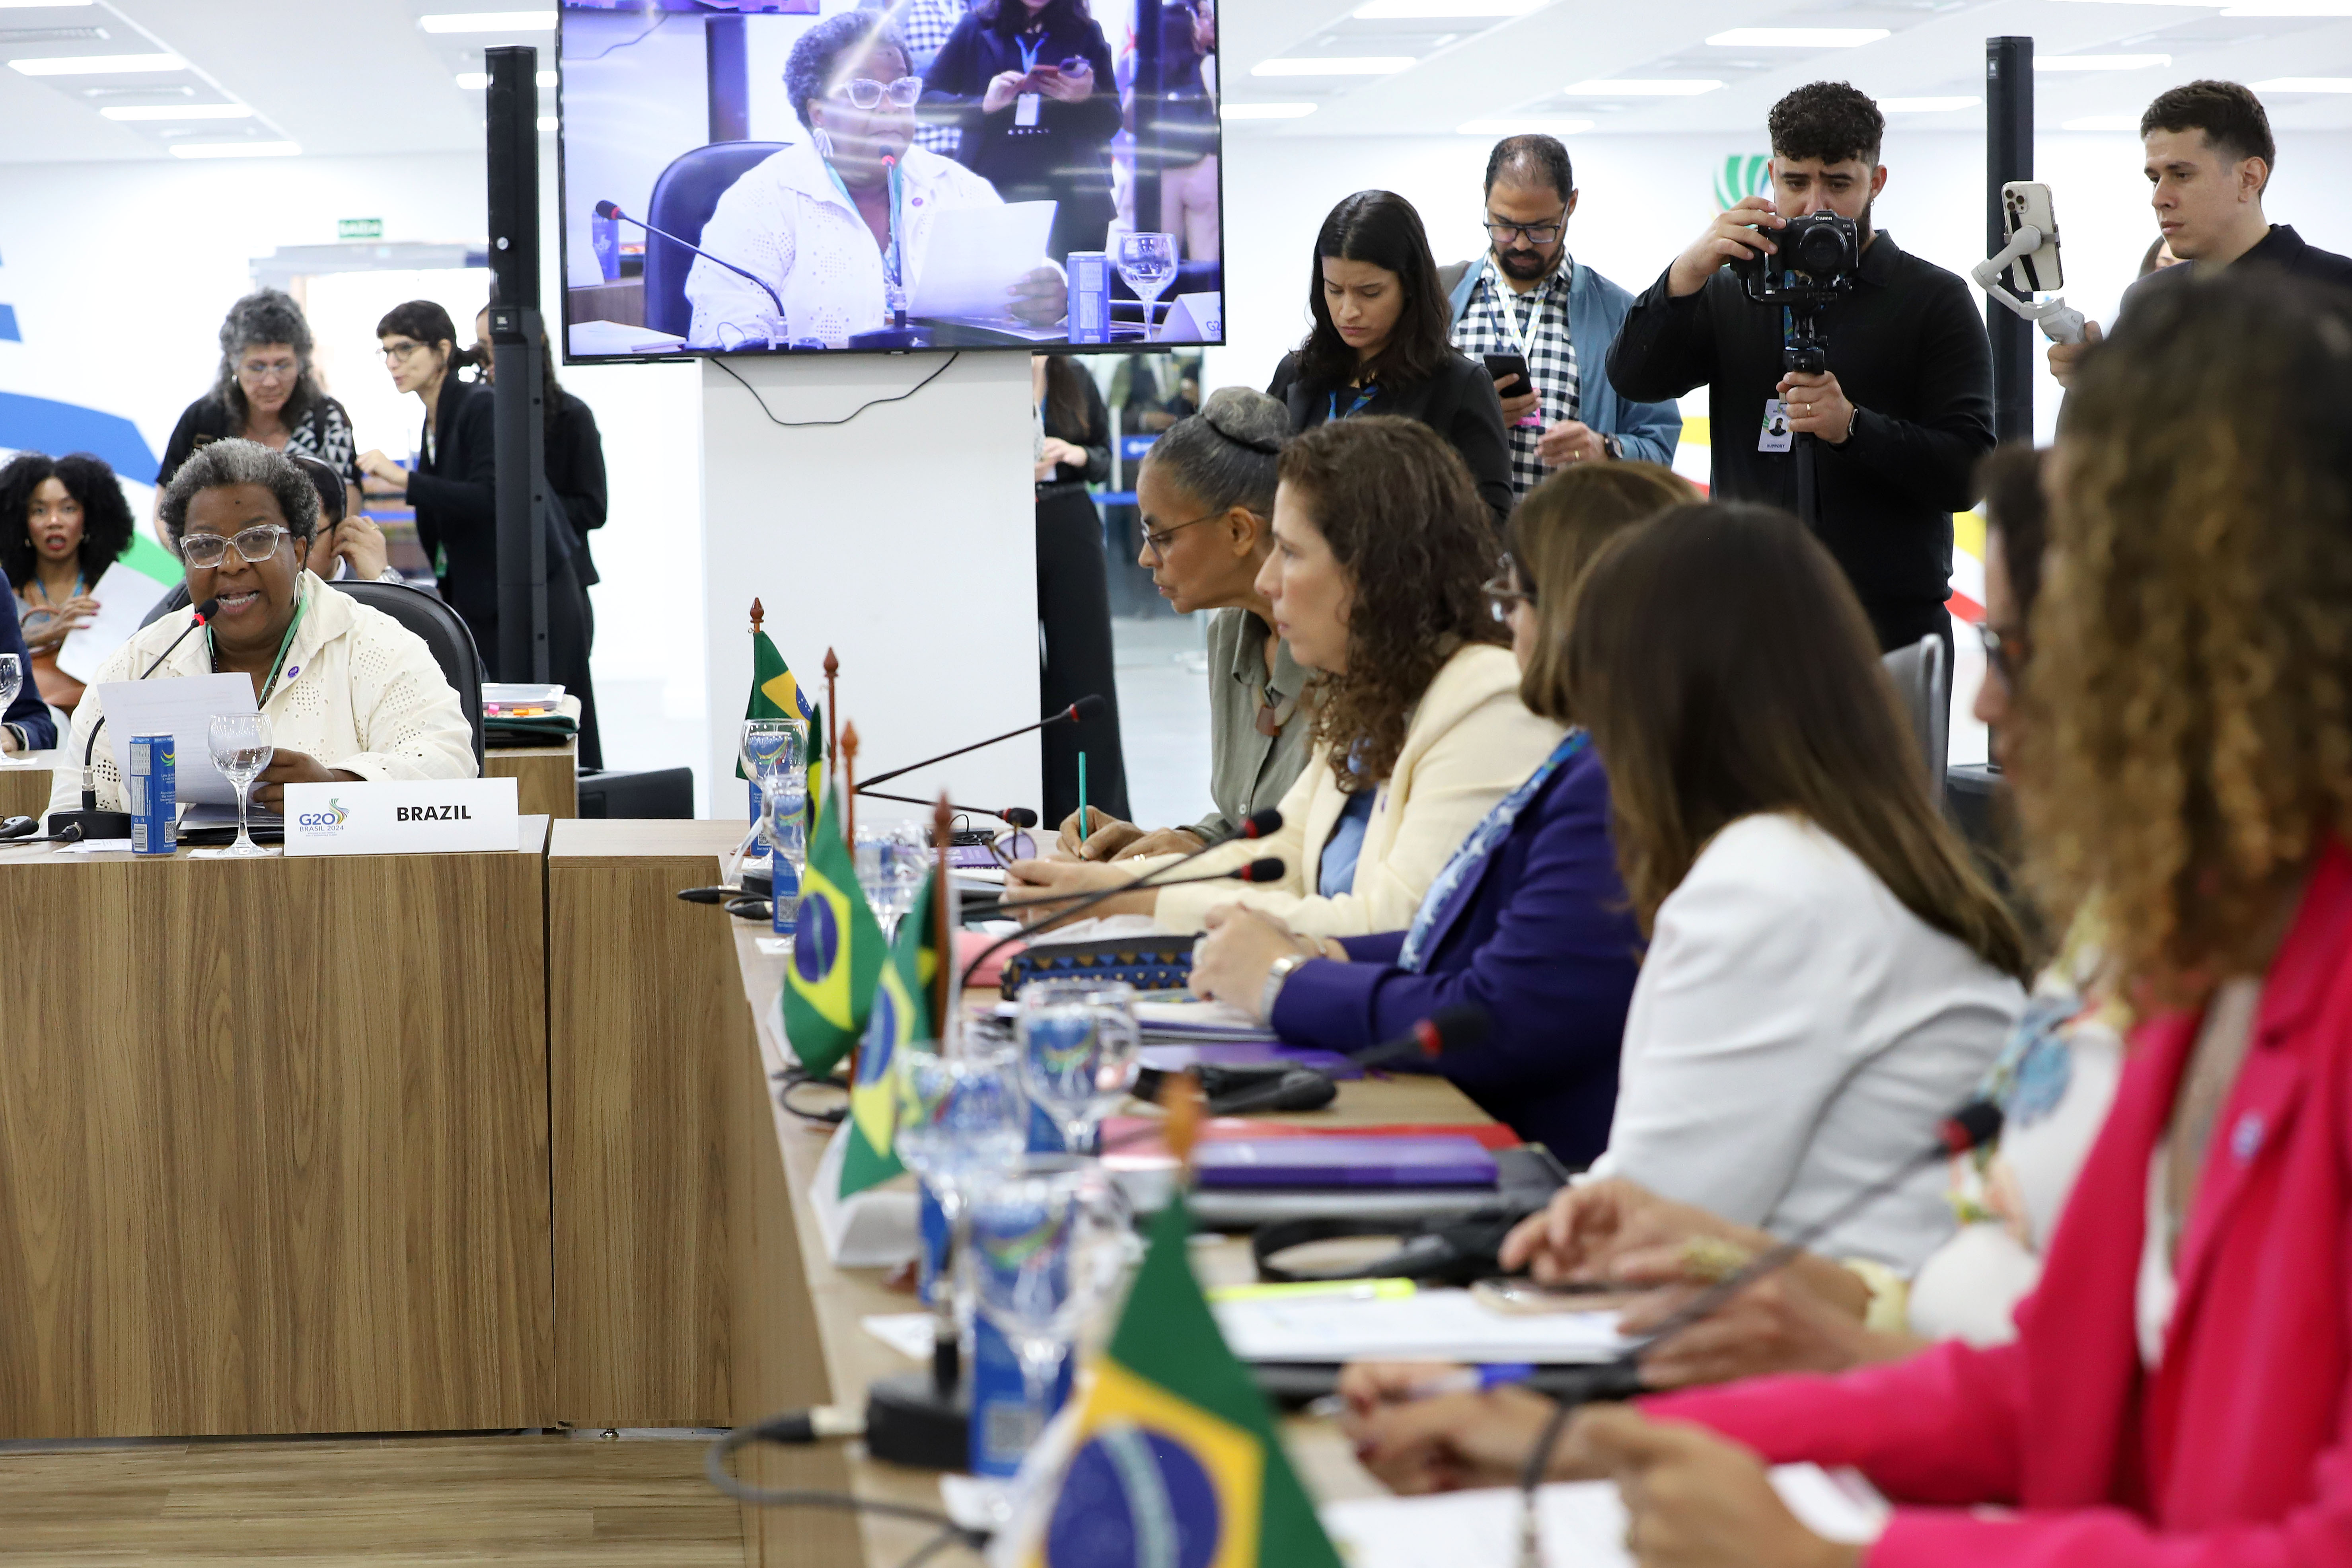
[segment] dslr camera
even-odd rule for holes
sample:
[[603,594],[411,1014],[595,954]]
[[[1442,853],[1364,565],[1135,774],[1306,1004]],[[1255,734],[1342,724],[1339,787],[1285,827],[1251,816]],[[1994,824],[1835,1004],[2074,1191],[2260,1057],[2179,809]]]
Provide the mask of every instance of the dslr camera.
[[1816,314],[1823,307],[1853,289],[1859,264],[1860,240],[1854,221],[1830,212],[1817,212],[1790,219],[1771,236],[1779,248],[1774,256],[1755,255],[1728,263],[1748,298],[1756,303],[1789,309],[1791,327],[1784,351],[1785,370],[1820,374],[1827,369],[1827,351],[1819,335]]

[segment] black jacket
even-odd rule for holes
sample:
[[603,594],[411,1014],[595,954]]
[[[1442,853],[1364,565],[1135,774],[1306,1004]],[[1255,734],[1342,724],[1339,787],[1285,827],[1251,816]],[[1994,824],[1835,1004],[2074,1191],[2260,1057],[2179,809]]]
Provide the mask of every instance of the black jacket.
[[[2231,265],[2232,268],[2242,267],[2269,267],[2298,278],[2352,289],[2352,258],[2315,247],[2302,238],[2291,226],[2274,224],[2264,237]],[[2118,315],[2118,324],[2134,302],[2147,297],[2147,291],[2182,286],[2198,263],[2164,268],[2137,280],[2126,289]]]
[[[405,498],[415,510],[419,542],[428,561],[434,563],[442,595],[467,624],[486,661],[495,669],[498,654],[498,561],[495,489],[495,398],[488,384],[446,381],[436,411],[430,458],[422,456],[406,486]],[[548,577],[554,582],[573,553],[557,507],[551,507],[547,533]]]
[[[1951,573],[1952,512],[1972,504],[1974,466],[1992,447],[1990,352],[1984,326],[1968,286],[1957,276],[1900,250],[1883,229],[1863,254],[1855,291],[1819,314],[1830,370],[1859,413],[1849,438],[1841,446],[1817,443],[1821,535],[1865,604],[1945,600]],[[1783,310],[1750,301],[1735,275],[1723,268],[1695,295],[1670,298],[1664,274],[1637,300],[1607,358],[1607,374],[1621,397],[1659,403],[1708,384],[1713,424],[1712,492],[1719,499],[1766,502],[1796,510],[1795,454],[1757,450],[1764,410],[1783,373]]]
[[1035,127],[1016,126],[1017,103],[990,113],[981,108],[990,81],[1002,72],[1023,70],[1023,55],[1015,40],[973,12],[962,16],[926,73],[920,110],[927,123],[960,125],[961,133],[957,160],[990,182],[1008,203],[1045,198],[1058,200],[1052,247],[1057,258],[1070,248],[1100,249],[1114,210],[1108,145],[1122,128],[1123,117],[1111,54],[1098,24],[1088,22],[1083,29],[1051,28],[1030,41],[1042,66],[1082,56],[1093,70],[1094,90],[1081,102],[1066,102],[1042,95]]
[[[1514,501],[1508,439],[1493,379],[1482,365],[1453,353],[1429,378],[1397,388],[1381,384],[1360,414],[1404,416],[1429,425],[1463,457],[1479,494],[1500,523],[1507,521]],[[1298,380],[1299,354],[1294,351],[1284,357],[1265,392],[1286,403],[1294,434],[1325,424],[1332,413],[1333,388],[1307,385]],[[1337,389],[1341,409],[1353,401],[1354,391]]]
[[1046,404],[1043,424],[1045,435],[1065,440],[1084,449],[1087,460],[1083,468],[1065,463],[1057,466],[1051,479],[1038,482],[1041,492],[1050,487],[1104,482],[1110,475],[1110,461],[1108,409],[1094,376],[1081,373],[1086,402],[1085,426],[1071,428],[1055,417],[1050,399]]
[[588,531],[604,526],[608,509],[608,487],[599,433],[590,406],[570,392],[562,392],[556,416],[547,439],[543,468],[551,492],[560,499],[570,527],[572,565],[583,588],[602,581],[590,551]]

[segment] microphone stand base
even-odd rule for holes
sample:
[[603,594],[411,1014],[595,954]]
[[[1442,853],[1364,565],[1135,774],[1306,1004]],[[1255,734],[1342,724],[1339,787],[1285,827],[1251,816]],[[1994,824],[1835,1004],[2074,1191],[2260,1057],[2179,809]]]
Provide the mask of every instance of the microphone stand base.
[[110,839],[130,839],[132,836],[132,820],[130,813],[85,808],[54,813],[47,817],[47,832],[53,838],[70,826],[79,828],[79,842]]
[[931,1373],[924,1370],[878,1379],[869,1385],[864,1441],[867,1452],[877,1459],[914,1468],[947,1471],[967,1469],[971,1462],[969,1381],[961,1381],[951,1393],[941,1394]]

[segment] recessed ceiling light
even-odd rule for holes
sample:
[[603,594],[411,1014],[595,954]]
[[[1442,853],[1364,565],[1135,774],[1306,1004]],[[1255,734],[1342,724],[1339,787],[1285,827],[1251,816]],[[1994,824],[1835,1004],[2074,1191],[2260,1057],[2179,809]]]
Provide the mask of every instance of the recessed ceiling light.
[[2217,14],[2226,18],[2245,18],[2337,17],[2352,16],[2352,0],[2250,0],[2246,3],[2231,5]]
[[64,8],[94,5],[96,0],[0,0],[0,9],[23,8]]
[[1253,68],[1252,75],[1262,77],[1287,77],[1329,75],[1354,76],[1385,75],[1403,70],[1417,63],[1413,57],[1324,57],[1264,60]]
[[1224,102],[1219,107],[1220,118],[1226,120],[1277,120],[1303,118],[1315,112],[1318,106],[1312,103],[1277,102],[1237,103]]
[[2163,54],[2116,54],[2036,57],[2034,64],[2037,70],[2054,71],[2115,71],[2134,70],[2169,64],[2170,56]]
[[1881,111],[1902,113],[1927,113],[1951,111],[1977,107],[1982,101],[1979,97],[1969,95],[1898,98],[1882,98],[1874,100]]
[[1706,39],[1710,46],[1731,47],[1783,47],[1826,48],[1854,47],[1873,43],[1891,36],[1886,28],[1790,27],[1744,27],[1716,34]]
[[555,27],[558,13],[552,9],[429,15],[419,18],[419,26],[427,33],[439,34],[551,30]]
[[122,54],[119,55],[15,59],[8,61],[10,68],[26,76],[68,76],[170,71],[185,68],[184,60],[173,54]]
[[[489,84],[490,79],[488,72],[463,72],[455,77],[456,85],[461,89],[470,90],[485,90]],[[536,73],[536,85],[541,88],[552,87],[558,85],[559,74],[556,70],[541,70]]]
[[1669,97],[1694,96],[1719,89],[1724,85],[1720,80],[1670,79],[1589,79],[1562,89],[1569,95],[1598,97]]
[[536,122],[537,130],[541,132],[552,132],[558,131],[560,124],[560,117],[550,115],[538,116]]
[[1472,120],[1457,127],[1458,134],[1500,136],[1537,133],[1562,136],[1577,134],[1592,129],[1594,121],[1583,119],[1528,117],[1528,118]]
[[2137,130],[2140,116],[2130,114],[2102,114],[2079,117],[2063,121],[2061,128],[2072,132],[2128,132]]
[[2078,3],[2099,3],[2211,8],[2230,3],[2230,0],[2078,0]]
[[1546,0],[1370,0],[1352,13],[1357,18],[1370,20],[1423,19],[1516,16],[1528,12],[1544,4]]
[[173,156],[193,159],[293,156],[299,153],[298,143],[285,141],[261,142],[242,142],[192,143],[173,146],[169,150]]
[[2352,77],[2285,77],[2249,84],[2255,92],[2297,93],[2352,93]]
[[134,105],[100,108],[102,117],[123,121],[250,119],[256,111],[249,106],[239,103],[188,104],[179,105]]

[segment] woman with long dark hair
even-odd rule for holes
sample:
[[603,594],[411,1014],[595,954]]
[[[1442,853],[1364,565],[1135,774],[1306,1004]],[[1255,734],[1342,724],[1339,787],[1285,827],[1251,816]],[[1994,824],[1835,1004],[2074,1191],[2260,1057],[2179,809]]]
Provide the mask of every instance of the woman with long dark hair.
[[983,0],[960,21],[925,73],[920,106],[933,121],[951,117],[962,129],[957,161],[989,182],[1007,203],[1050,199],[1058,203],[1047,248],[1057,263],[1072,250],[1101,250],[1115,211],[1108,145],[1123,126],[1119,93],[1108,41],[1081,0]]
[[[418,542],[431,563],[443,596],[467,624],[490,679],[527,682],[532,672],[504,668],[499,652],[494,395],[487,383],[461,381],[456,372],[480,363],[475,351],[459,347],[449,312],[435,300],[416,300],[396,306],[381,320],[377,330],[383,358],[397,391],[417,395],[425,412],[415,469],[405,469],[381,450],[371,449],[358,459],[369,494],[401,498],[415,509]],[[603,766],[589,665],[586,598],[572,564],[568,532],[551,513],[544,532],[550,677],[582,702],[578,759],[584,769]]]
[[1046,821],[1058,822],[1078,809],[1079,754],[1086,755],[1087,804],[1123,819],[1129,814],[1116,690],[1102,519],[1087,485],[1109,477],[1108,413],[1094,378],[1068,355],[1033,355],[1033,397],[1039,419],[1034,465],[1036,594],[1043,635],[1041,710],[1055,712],[1089,695],[1100,695],[1106,708],[1091,717],[1051,726],[1041,732]]
[[1316,241],[1308,301],[1313,324],[1303,344],[1281,362],[1266,391],[1287,405],[1294,432],[1365,414],[1400,416],[1429,425],[1460,455],[1499,528],[1515,500],[1507,435],[1492,377],[1452,346],[1448,305],[1419,215],[1410,203],[1391,192],[1368,189],[1343,199],[1326,218]]
[[0,567],[16,596],[17,616],[32,660],[24,680],[46,702],[69,713],[80,699],[84,684],[57,669],[57,655],[68,636],[100,607],[92,592],[109,566],[129,547],[133,521],[115,473],[104,460],[82,452],[54,459],[37,452],[25,452],[0,468]]
[[281,290],[265,288],[235,301],[219,329],[221,357],[214,387],[185,408],[170,437],[154,481],[160,492],[197,446],[220,438],[246,438],[278,450],[301,452],[329,464],[351,489],[346,504],[356,510],[361,479],[351,422],[343,406],[320,387],[312,362],[313,338],[299,303]]

